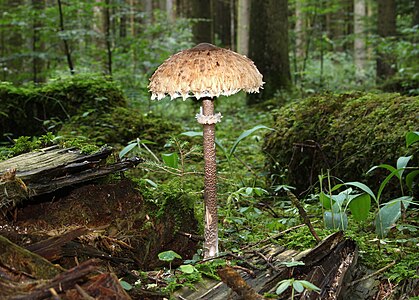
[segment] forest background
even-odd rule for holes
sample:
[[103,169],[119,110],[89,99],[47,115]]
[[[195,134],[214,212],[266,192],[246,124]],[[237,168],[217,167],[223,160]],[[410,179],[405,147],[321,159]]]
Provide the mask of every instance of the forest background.
[[377,87],[390,91],[395,90],[410,94],[418,94],[418,48],[419,0],[413,0],[289,0],[254,1],[248,0],[168,0],[164,1],[114,0],[97,1],[1,0],[0,5],[0,80],[20,84],[45,82],[56,77],[70,74],[93,73],[108,75],[121,84],[129,97],[136,103],[146,102],[149,97],[147,90],[148,79],[160,63],[172,54],[200,42],[208,42],[231,49],[248,56],[254,61],[264,76],[265,88],[262,94],[249,100],[254,103],[271,98],[282,89],[296,88],[304,94],[327,90],[340,91],[353,89],[365,90]]

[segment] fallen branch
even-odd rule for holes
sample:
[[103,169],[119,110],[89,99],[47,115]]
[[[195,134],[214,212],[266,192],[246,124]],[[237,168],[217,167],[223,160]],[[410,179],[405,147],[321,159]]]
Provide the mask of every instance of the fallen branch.
[[287,191],[287,194],[290,199],[292,202],[297,208],[299,212],[301,218],[304,223],[309,229],[311,233],[316,240],[316,242],[320,242],[321,240],[314,229],[314,228],[306,212],[298,199],[291,191]]
[[353,286],[358,283],[362,281],[366,280],[379,274],[383,272],[389,268],[395,265],[396,262],[394,260],[393,262],[376,271],[361,278],[353,281],[350,284],[350,286]]
[[225,267],[216,271],[224,283],[239,295],[241,299],[246,300],[261,300],[266,299],[260,295],[250,286],[246,282],[233,268],[229,267]]

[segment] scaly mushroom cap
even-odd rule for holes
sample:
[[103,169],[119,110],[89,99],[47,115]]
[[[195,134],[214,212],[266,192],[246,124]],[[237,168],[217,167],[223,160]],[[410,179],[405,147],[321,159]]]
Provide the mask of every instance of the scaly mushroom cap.
[[152,100],[157,99],[159,100],[168,95],[173,99],[181,96],[184,100],[189,97],[195,97],[198,99],[202,97],[217,97],[221,95],[229,96],[243,90],[250,93],[258,92],[264,83],[262,80],[262,76],[252,61],[248,58],[233,51],[217,47],[207,43],[201,43],[193,48],[185,50],[173,55],[160,65],[150,79],[149,89],[152,93]]

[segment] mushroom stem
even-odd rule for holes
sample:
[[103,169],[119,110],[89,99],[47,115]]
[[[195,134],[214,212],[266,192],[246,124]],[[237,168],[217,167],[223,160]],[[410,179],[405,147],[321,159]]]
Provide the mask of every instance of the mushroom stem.
[[[204,169],[205,176],[204,181],[204,192],[205,214],[205,230],[204,234],[205,238],[204,247],[204,258],[213,257],[218,255],[218,225],[217,202],[217,186],[216,169],[215,134],[215,123],[211,124],[203,124],[203,137]],[[214,102],[212,98],[203,98],[202,103],[202,114],[205,116],[214,116]]]

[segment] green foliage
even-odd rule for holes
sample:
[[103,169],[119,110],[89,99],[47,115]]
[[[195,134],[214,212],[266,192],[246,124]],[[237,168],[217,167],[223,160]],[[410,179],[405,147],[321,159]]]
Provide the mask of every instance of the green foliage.
[[[408,97],[397,94],[373,94],[353,93],[349,94],[322,94],[291,103],[275,112],[275,130],[267,135],[264,146],[264,151],[268,154],[266,163],[271,173],[271,181],[274,185],[282,184],[286,175],[286,183],[296,187],[298,191],[307,191],[315,182],[314,174],[321,174],[323,170],[330,169],[335,176],[346,182],[365,179],[368,186],[374,189],[379,185],[377,179],[384,175],[383,171],[375,173],[373,177],[365,175],[371,165],[388,164],[396,160],[400,154],[409,151],[403,145],[403,138],[406,132],[414,130],[417,125],[415,118],[419,104],[419,97]],[[417,158],[412,163],[416,164]]]
[[4,160],[17,155],[33,151],[41,148],[46,147],[53,145],[57,143],[60,137],[55,137],[52,133],[48,133],[44,135],[39,137],[21,136],[13,141],[14,143],[12,147],[8,146],[0,147],[0,160]]
[[295,292],[300,293],[301,293],[305,290],[312,291],[320,292],[320,288],[319,288],[313,284],[305,280],[297,280],[293,278],[289,279],[288,279],[280,281],[278,285],[276,290],[276,294],[280,295],[286,291],[290,286],[291,288],[291,299],[294,299]]

